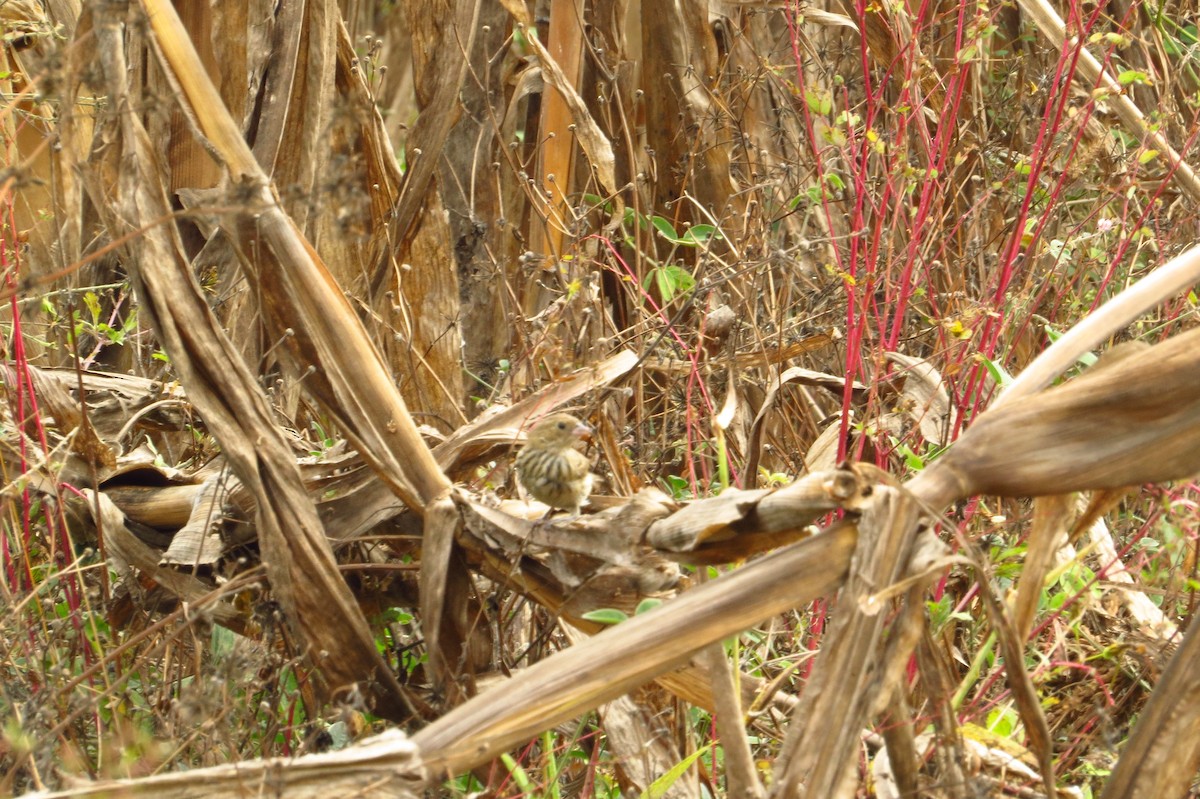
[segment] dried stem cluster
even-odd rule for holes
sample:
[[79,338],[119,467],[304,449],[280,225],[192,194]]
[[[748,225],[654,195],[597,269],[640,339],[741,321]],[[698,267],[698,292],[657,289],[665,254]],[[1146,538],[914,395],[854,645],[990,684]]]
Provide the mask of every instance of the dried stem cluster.
[[[687,752],[650,731],[675,700],[716,713],[730,795],[848,797],[861,793],[863,730],[883,729],[872,764],[905,794],[967,795],[972,761],[949,694],[945,647],[926,612],[930,587],[957,569],[969,571],[1003,658],[1003,677],[1027,739],[1029,784],[1056,795],[1055,733],[1023,654],[1078,491],[1096,492],[1068,538],[1074,543],[1127,487],[1186,478],[1200,470],[1200,331],[1189,329],[1047,389],[1073,362],[1200,279],[1200,250],[1188,250],[1102,307],[1035,361],[983,412],[994,386],[981,368],[1004,342],[1029,355],[1028,318],[1007,321],[1006,290],[1024,280],[1031,308],[1051,304],[1021,260],[1048,258],[1049,212],[1079,161],[1052,170],[1042,149],[996,185],[1029,175],[1014,223],[988,186],[987,147],[970,148],[955,121],[985,115],[974,44],[925,53],[923,20],[897,5],[857,12],[712,10],[704,3],[549,3],[407,2],[411,91],[420,115],[404,132],[378,110],[404,103],[376,95],[381,43],[355,52],[356,14],[328,4],[142,2],[7,13],[35,55],[61,57],[59,110],[46,110],[29,68],[4,120],[22,172],[54,175],[50,189],[30,188],[4,225],[5,246],[25,235],[32,266],[8,284],[15,339],[38,315],[15,302],[65,278],[130,287],[143,335],[112,362],[48,368],[54,351],[15,353],[5,371],[8,499],[44,502],[47,522],[97,546],[119,581],[97,580],[115,630],[146,626],[59,691],[65,696],[165,625],[230,630],[275,666],[286,656],[310,719],[332,706],[402,725],[343,750],[87,784],[49,795],[239,796],[263,788],[290,795],[414,796],[487,764],[549,729],[597,709],[626,789],[646,790]],[[1197,634],[1190,630],[1162,675],[1104,796],[1180,795],[1200,764]],[[504,494],[512,455],[530,422],[568,405],[584,405],[610,489],[580,519],[557,521]],[[986,558],[965,538],[942,543],[946,508],[979,497],[1037,497],[1025,571],[1010,602],[994,588]],[[798,694],[730,665],[720,642],[821,599],[833,609]],[[1125,132],[1168,163],[1154,186],[1196,197],[1195,177],[1169,132],[1149,123],[1110,69],[1085,52],[1080,74],[1112,97]],[[425,661],[405,680],[370,619],[398,606],[413,609]],[[891,143],[845,101],[943,110],[937,121],[901,115]],[[887,442],[944,445],[955,444],[908,481],[893,476]],[[834,81],[803,50],[848,52],[853,40],[866,66],[857,86]],[[9,783],[43,787],[45,755],[0,748]],[[755,769],[746,720],[779,734],[768,790]],[[1056,48],[1077,47],[1048,6],[1020,4]],[[36,120],[55,149],[20,147],[14,109]],[[921,357],[898,352],[911,317],[933,320]],[[119,372],[149,370],[148,340],[168,359],[171,382]],[[38,592],[5,561],[15,614]],[[66,741],[92,708],[73,707],[49,729]],[[1074,146],[1109,136],[1083,118],[1071,123]],[[981,41],[991,17],[983,6],[957,26]],[[645,485],[666,472],[696,499]],[[900,64],[907,70],[902,90],[872,84]],[[767,64],[780,48],[796,58],[786,79]],[[1004,239],[1003,254],[988,265],[978,242]],[[40,225],[28,209],[43,199],[58,227]],[[297,428],[331,431],[318,454]],[[689,796],[695,773],[662,790]],[[1134,232],[1115,246],[1114,264],[1129,252]],[[608,628],[596,612],[632,616]],[[116,696],[132,667],[100,692]],[[705,568],[742,564],[710,580]],[[391,137],[403,133],[403,171]]]

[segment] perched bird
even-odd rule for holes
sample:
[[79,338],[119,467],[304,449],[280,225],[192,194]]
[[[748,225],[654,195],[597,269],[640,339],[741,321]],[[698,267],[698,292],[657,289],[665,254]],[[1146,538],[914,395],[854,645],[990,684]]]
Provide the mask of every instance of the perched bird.
[[573,517],[578,515],[591,490],[593,477],[589,470],[589,459],[572,447],[577,439],[591,432],[588,426],[570,414],[553,414],[538,422],[529,432],[526,444],[517,457],[515,464],[518,477],[528,494],[551,507],[570,511]]

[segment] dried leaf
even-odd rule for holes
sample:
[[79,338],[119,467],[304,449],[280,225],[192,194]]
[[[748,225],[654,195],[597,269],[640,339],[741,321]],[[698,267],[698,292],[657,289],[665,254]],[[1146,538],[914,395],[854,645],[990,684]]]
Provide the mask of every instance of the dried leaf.
[[1024,565],[1021,571],[1016,592],[1011,601],[1011,610],[1015,632],[1022,642],[1030,633],[1041,596],[1045,586],[1045,579],[1055,565],[1055,554],[1067,543],[1066,526],[1071,514],[1072,500],[1070,496],[1052,495],[1035,499],[1033,520],[1029,535]]
[[686,662],[692,653],[787,608],[792,608],[824,593],[844,576],[857,535],[852,524],[840,523],[818,536],[758,560],[726,577],[686,592],[650,613],[637,616],[599,635],[528,668],[506,683],[449,712],[417,733],[413,740],[428,757],[426,764],[432,773],[458,773],[528,739],[548,727],[574,717]]
[[946,444],[952,412],[949,396],[940,373],[927,361],[893,352],[888,352],[885,357],[903,368],[905,379],[900,393],[905,400],[904,410],[918,426],[925,440],[939,446]]
[[194,498],[189,519],[173,536],[171,544],[162,559],[162,564],[194,567],[212,565],[224,555],[224,545],[219,529],[223,516],[223,507],[230,490],[230,476],[224,473],[217,473],[205,480]]
[[[121,562],[134,567],[164,587],[175,597],[182,601],[197,604],[212,593],[213,589],[198,578],[160,564],[159,553],[141,541],[128,529],[124,515],[111,499],[103,494],[84,488],[83,493],[87,499],[86,506],[94,515],[99,508],[99,518],[94,519],[101,528],[110,553]],[[240,627],[239,614],[230,602],[224,601],[209,605],[214,618],[219,622]]]
[[[140,309],[151,320],[188,393],[219,441],[231,468],[258,503],[255,515],[263,561],[291,631],[316,668],[314,686],[328,696],[360,684],[376,701],[379,713],[399,719],[414,713],[404,691],[377,650],[368,627],[336,565],[316,511],[303,486],[293,453],[281,436],[259,383],[215,320],[197,283],[174,227],[154,226],[129,243],[131,274],[141,304]],[[255,175],[265,195],[265,179],[214,89],[173,7],[158,0],[146,0],[147,15],[166,60],[164,67],[178,76],[213,143],[229,151],[238,176]],[[113,206],[101,208],[106,223],[117,235],[166,215],[170,207],[147,134],[137,115],[125,114],[113,119],[113,157],[121,158],[120,180]],[[336,325],[353,316],[339,291],[333,291],[311,259],[276,284],[286,288],[267,294],[305,300],[323,308],[323,321]],[[103,73],[114,102],[127,103],[127,73],[119,24],[96,24]],[[266,240],[276,244],[281,237],[302,250],[297,233],[275,205],[260,216]],[[327,327],[305,332],[330,343],[327,367],[354,339],[343,330],[335,344]],[[300,272],[322,286],[296,289],[292,280]],[[402,429],[407,417],[373,423]],[[436,470],[432,457],[421,442],[429,466]],[[103,188],[96,186],[92,196],[107,196]],[[353,330],[365,339],[356,318]],[[433,488],[414,488],[412,494]],[[285,227],[291,236],[278,234]]]
[[726,394],[725,399],[720,410],[714,419],[714,423],[718,429],[723,431],[728,430],[734,419],[735,414],[738,408],[738,397],[732,374],[730,374],[729,388]]
[[541,64],[544,79],[558,91],[570,110],[576,126],[574,133],[587,156],[605,193],[611,195],[616,195],[618,191],[615,169],[615,157],[610,142],[592,116],[586,104],[551,55],[535,36],[527,36],[525,40]]
[[804,460],[806,470],[813,472],[825,471],[833,468],[837,462],[840,437],[842,426],[840,420],[835,420],[828,424],[806,452]]
[[1193,329],[1150,348],[1140,357],[1123,359],[1105,368],[1089,371],[1065,384],[1006,404],[984,413],[941,459],[936,460],[921,478],[930,482],[946,481],[946,491],[956,499],[982,493],[1009,496],[1036,496],[1092,489],[1108,489],[1187,477],[1200,471],[1200,382],[1194,378],[1200,368],[1200,329]]
[[[751,474],[756,473],[763,435],[763,428],[767,415],[772,409],[783,386],[793,382],[805,385],[820,387],[832,391],[844,390],[846,378],[792,366],[771,382],[770,388],[761,406],[752,426],[746,469]],[[836,463],[836,452],[833,460],[819,460],[814,457],[811,463],[806,456],[806,467],[811,471],[831,469]],[[855,381],[851,387],[856,391],[865,390],[865,386]],[[818,446],[814,443],[810,453]]]

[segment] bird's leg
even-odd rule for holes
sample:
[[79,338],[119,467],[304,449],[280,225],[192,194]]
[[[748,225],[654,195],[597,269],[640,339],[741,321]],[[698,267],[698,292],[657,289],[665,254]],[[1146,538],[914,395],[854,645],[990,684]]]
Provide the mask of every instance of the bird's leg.
[[547,511],[535,524],[535,526],[540,526],[544,524],[548,524],[555,526],[561,523],[568,523],[573,522],[581,518],[582,514],[581,510],[576,510],[571,512],[563,511],[568,514],[558,519],[551,520],[558,508],[550,507]]

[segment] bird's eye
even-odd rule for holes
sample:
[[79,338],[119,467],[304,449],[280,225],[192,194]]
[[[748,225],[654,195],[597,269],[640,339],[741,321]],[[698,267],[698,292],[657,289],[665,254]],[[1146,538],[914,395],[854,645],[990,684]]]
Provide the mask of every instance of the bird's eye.
[[566,428],[566,423],[560,421],[557,425],[558,429],[563,430],[567,429]]

